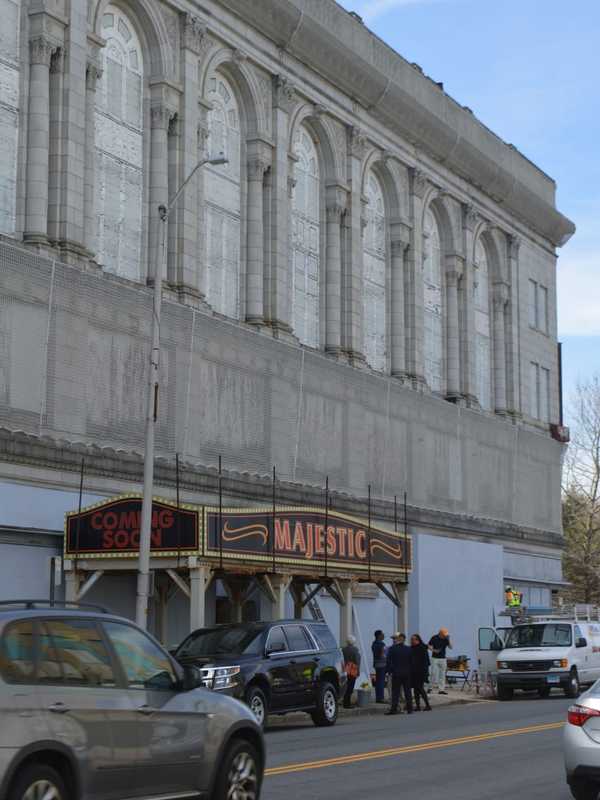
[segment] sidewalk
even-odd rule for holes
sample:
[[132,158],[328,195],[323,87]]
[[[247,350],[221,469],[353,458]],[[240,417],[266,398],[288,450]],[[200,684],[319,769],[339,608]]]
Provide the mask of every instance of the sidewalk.
[[[462,691],[456,688],[448,688],[448,695],[440,695],[435,692],[428,696],[434,713],[437,710],[447,708],[452,706],[486,702],[495,702],[493,698],[477,695],[473,688]],[[349,710],[339,706],[339,718],[375,715],[383,715],[389,708],[389,704],[378,704],[374,702],[360,708],[355,705]],[[303,712],[294,712],[286,715],[270,715],[267,724],[268,728],[307,722],[310,718]]]

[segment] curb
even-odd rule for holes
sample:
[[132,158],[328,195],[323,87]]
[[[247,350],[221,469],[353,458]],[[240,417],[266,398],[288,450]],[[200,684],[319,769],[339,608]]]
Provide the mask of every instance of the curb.
[[[371,704],[365,707],[354,707],[350,709],[339,708],[338,715],[338,719],[368,716],[373,716],[384,715],[390,706],[387,704]],[[266,725],[267,729],[274,727],[283,726],[304,721],[310,719],[307,713],[301,712],[292,712],[286,715],[270,715]],[[466,697],[462,698],[453,698],[443,703],[432,705],[433,712],[454,706],[458,706],[481,703],[496,702],[495,700],[481,697]],[[406,714],[402,712],[403,717]]]

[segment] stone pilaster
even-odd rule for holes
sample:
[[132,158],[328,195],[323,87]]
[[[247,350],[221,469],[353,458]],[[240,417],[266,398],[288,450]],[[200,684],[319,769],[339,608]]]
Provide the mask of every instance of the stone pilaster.
[[[207,44],[208,36],[206,25],[197,17],[187,13],[181,15],[181,50],[183,91],[178,116],[179,180],[184,180],[191,172],[201,158],[205,157],[204,146],[198,147],[198,128],[200,120],[198,70],[199,58]],[[200,239],[200,213],[204,205],[198,203],[198,194],[203,194],[203,178],[200,170],[178,202],[176,222],[177,230],[177,252],[172,264],[171,280],[175,285],[181,299],[194,303],[204,298],[204,289],[202,284],[203,268],[203,251]]]
[[48,223],[49,133],[50,122],[49,105],[49,79],[52,54],[56,49],[56,44],[44,35],[39,35],[29,41],[30,64],[26,173],[26,199],[24,239],[31,242],[47,243]]
[[96,226],[95,191],[95,113],[97,82],[102,78],[102,71],[94,59],[87,62],[86,75],[85,151],[86,155],[84,177],[84,244],[90,255],[95,253]]
[[326,206],[326,274],[325,278],[326,292],[325,349],[330,354],[339,355],[342,347],[341,295],[342,291],[341,229],[343,216],[346,210],[346,193],[337,187],[329,187],[327,191]]
[[406,280],[405,284],[406,300],[407,356],[407,377],[414,388],[421,388],[425,387],[424,368],[424,293],[423,270],[423,212],[425,195],[430,185],[428,178],[420,169],[410,169],[410,206],[412,226],[411,244],[406,261]]
[[[196,219],[197,286],[198,296],[202,301],[206,301],[207,287],[207,235],[206,226],[208,222],[205,201],[205,181],[202,169],[197,180],[196,192],[191,191],[191,196],[195,199],[196,205],[194,211]],[[196,163],[208,157],[207,146],[209,134],[208,127],[208,113],[209,109],[206,103],[200,101],[197,106],[198,110],[198,124],[196,130],[195,143]]]
[[271,164],[267,149],[260,142],[249,144],[249,151],[247,167],[247,238],[246,261],[246,321],[255,324],[264,324],[264,220],[265,214],[264,191],[264,183],[265,173]]
[[63,187],[65,176],[63,170],[63,162],[64,150],[67,144],[64,138],[65,112],[64,94],[65,86],[64,76],[66,59],[65,48],[61,46],[54,51],[51,58],[49,76],[49,155],[48,178],[48,209],[47,232],[50,243],[57,244],[61,237],[60,227],[61,217],[64,211],[62,207],[66,197]]
[[168,204],[168,132],[170,120],[173,115],[172,110],[166,105],[162,103],[156,103],[151,106],[150,178],[149,183],[149,256],[148,260],[149,270],[147,278],[149,283],[153,282],[157,273],[163,281],[166,277],[163,273],[164,264],[161,250],[162,246],[161,237],[162,226],[159,222],[158,206]]
[[507,235],[507,245],[508,275],[510,283],[510,297],[506,308],[507,370],[506,378],[507,388],[507,410],[514,417],[519,418],[523,413],[523,402],[521,386],[520,359],[520,330],[519,307],[519,294],[520,266],[519,255],[521,243],[520,237],[513,235]]
[[[166,278],[169,285],[174,288],[179,288],[179,272],[181,252],[178,239],[184,194],[192,189],[188,186],[170,212],[168,220],[168,248]],[[174,114],[169,121],[167,140],[168,158],[168,197],[172,198],[187,175],[183,175],[181,168],[182,151],[181,146],[181,127],[178,114]]]
[[391,363],[391,375],[400,378],[405,378],[407,370],[407,335],[406,316],[407,258],[410,245],[410,229],[406,226],[402,225],[393,227],[391,242],[391,301],[390,305]]
[[275,332],[280,331],[288,333],[292,331],[292,281],[289,266],[290,235],[289,226],[291,203],[290,182],[293,170],[288,154],[289,122],[290,114],[296,101],[295,89],[284,75],[276,75],[273,79],[273,134],[274,146],[271,173],[271,198],[270,211],[271,233],[271,251],[269,285],[265,287],[265,317]]
[[507,408],[506,377],[506,351],[505,318],[510,292],[509,287],[506,283],[498,282],[493,285],[493,367],[495,412],[501,414],[506,413]]
[[462,278],[464,265],[462,257],[455,254],[446,256],[446,269],[445,273],[446,285],[446,397],[456,400],[461,396],[460,387],[460,336],[459,313],[459,283]]
[[459,300],[460,328],[461,387],[461,393],[467,400],[467,404],[479,407],[479,402],[476,397],[475,378],[475,314],[473,298],[475,289],[474,282],[475,273],[474,266],[475,232],[482,219],[472,204],[462,204],[463,234],[463,244],[465,255],[465,266],[464,273],[461,283],[461,290]]
[[355,126],[350,126],[347,131],[347,158],[348,180],[350,190],[348,194],[347,210],[344,219],[344,271],[342,287],[343,294],[342,347],[352,363],[364,363],[364,319],[363,276],[364,269],[362,168],[367,146],[367,140],[364,132]]

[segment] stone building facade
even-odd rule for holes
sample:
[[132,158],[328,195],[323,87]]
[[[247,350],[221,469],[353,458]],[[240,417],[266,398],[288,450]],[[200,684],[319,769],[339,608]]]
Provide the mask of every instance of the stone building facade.
[[[152,282],[163,271],[164,291],[161,408],[157,436],[159,492],[173,496],[175,452],[183,458],[182,491],[190,502],[214,502],[217,458],[225,465],[224,490],[231,504],[266,502],[272,465],[276,465],[281,501],[318,504],[328,475],[337,509],[363,513],[369,485],[380,524],[393,524],[393,498],[407,493],[411,533],[444,537],[450,551],[436,564],[432,545],[414,580],[415,608],[423,608],[433,576],[450,561],[460,583],[462,548],[483,542],[472,557],[499,577],[485,602],[500,603],[503,577],[520,584],[534,606],[545,607],[561,578],[559,383],[556,340],[556,251],[575,230],[555,207],[555,183],[511,145],[504,143],[422,71],[399,56],[332,0],[205,0],[201,3],[151,0],[0,0],[0,234],[0,472],[7,508],[16,483],[29,493],[20,524],[0,511],[0,525],[18,539],[29,529],[56,531],[55,516],[29,525],[27,510],[47,491],[60,492],[69,511],[83,455],[86,492],[94,499],[140,486]],[[223,151],[229,163],[202,167],[169,216],[166,264],[160,262],[158,205],[165,204],[198,162]],[[448,607],[440,585],[427,602]]]

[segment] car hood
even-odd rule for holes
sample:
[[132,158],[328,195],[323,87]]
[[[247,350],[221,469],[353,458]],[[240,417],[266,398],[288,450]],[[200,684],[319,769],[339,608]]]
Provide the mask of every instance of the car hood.
[[498,657],[498,661],[542,661],[563,659],[568,657],[569,651],[568,647],[526,647],[522,648],[507,648],[501,651]]

